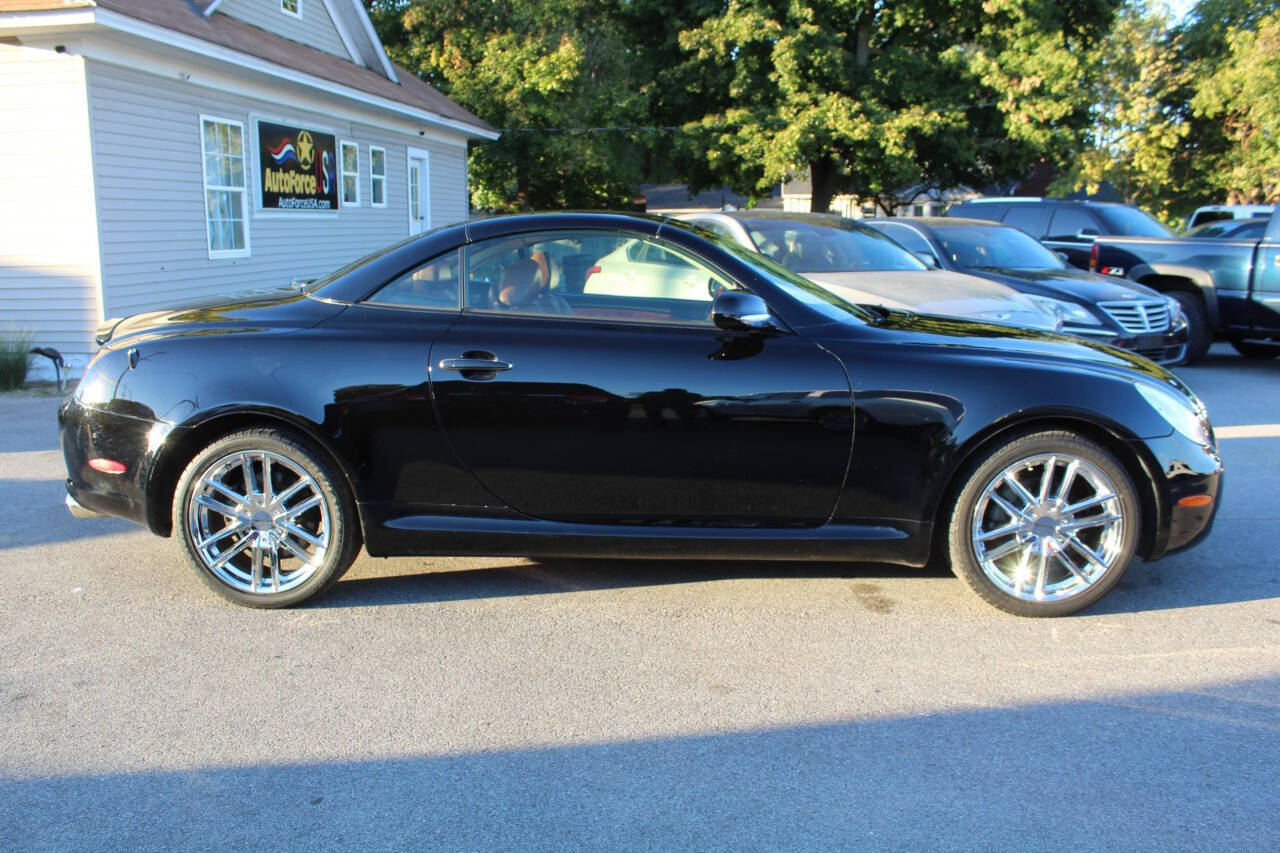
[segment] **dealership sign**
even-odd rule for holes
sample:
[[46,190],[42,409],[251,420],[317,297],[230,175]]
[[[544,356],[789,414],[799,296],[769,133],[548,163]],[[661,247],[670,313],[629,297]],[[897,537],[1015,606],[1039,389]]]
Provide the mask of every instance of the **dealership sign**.
[[259,121],[257,125],[259,169],[261,177],[261,208],[265,210],[336,210],[338,206],[338,182],[336,178],[336,140],[333,134],[296,126]]

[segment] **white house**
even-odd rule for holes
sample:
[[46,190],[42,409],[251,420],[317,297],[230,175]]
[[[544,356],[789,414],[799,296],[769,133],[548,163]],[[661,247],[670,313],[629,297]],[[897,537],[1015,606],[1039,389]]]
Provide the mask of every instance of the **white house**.
[[467,218],[467,141],[498,137],[494,129],[388,59],[360,0],[0,0],[0,325],[31,329],[37,344],[61,349],[75,371],[92,351],[92,331],[104,319],[223,293],[316,277],[383,245],[430,227]]
[[[919,217],[942,215],[950,205],[976,197],[981,194],[967,187],[959,187],[947,190],[923,187],[909,187],[897,194],[901,197],[910,198],[910,202],[898,206],[891,211],[879,206],[873,198],[847,193],[839,194],[833,197],[828,211],[852,219],[871,218],[878,216]],[[783,209],[789,212],[809,212],[811,204],[811,183],[807,173],[784,183],[781,192]]]

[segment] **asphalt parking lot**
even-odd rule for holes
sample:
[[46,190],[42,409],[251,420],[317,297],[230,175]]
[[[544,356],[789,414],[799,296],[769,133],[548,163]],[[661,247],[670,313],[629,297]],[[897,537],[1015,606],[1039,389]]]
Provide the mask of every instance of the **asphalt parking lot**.
[[0,846],[8,849],[441,847],[460,848],[879,848],[1274,849],[1280,839],[1280,624],[1280,363],[1247,362],[1220,345],[1204,365],[1179,371],[1205,400],[1220,434],[1228,480],[1215,531],[1203,546],[1153,565],[1134,564],[1119,588],[1088,612],[1062,620],[1020,620],[986,606],[950,575],[862,566],[445,559],[361,559],[329,596],[302,610],[258,613],[221,604],[180,560],[175,544],[113,520],[76,521],[65,512],[53,399],[0,395],[0,569],[5,627],[0,636]]

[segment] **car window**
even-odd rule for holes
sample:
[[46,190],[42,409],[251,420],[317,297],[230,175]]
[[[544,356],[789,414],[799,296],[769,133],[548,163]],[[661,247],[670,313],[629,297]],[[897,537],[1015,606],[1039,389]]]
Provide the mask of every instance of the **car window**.
[[1052,270],[1063,268],[1063,263],[1056,255],[1023,231],[1005,226],[963,225],[944,225],[935,227],[934,233],[953,264],[966,269]]
[[1156,219],[1140,209],[1119,205],[1108,205],[1097,209],[1097,213],[1102,220],[1109,234],[1134,236],[1165,237],[1172,236],[1171,232]]
[[689,221],[694,225],[707,230],[721,237],[731,240],[736,240],[735,234],[728,226],[721,222],[713,220],[698,219]]
[[913,228],[903,224],[887,222],[878,225],[879,230],[911,252],[926,254],[937,257],[932,247],[926,239],[917,231]]
[[1236,227],[1232,221],[1217,221],[1204,224],[1192,228],[1187,231],[1184,236],[1191,238],[1220,238]]
[[678,255],[666,250],[652,242],[641,240],[636,240],[628,247],[628,257],[632,262],[673,266],[689,266],[691,265]]
[[367,298],[366,302],[376,304],[426,308],[451,309],[456,311],[460,308],[458,282],[459,284],[460,252],[452,251],[444,255],[398,276]]
[[743,219],[758,252],[788,269],[801,274],[829,272],[922,270],[928,268],[898,244],[872,228],[834,217],[829,224],[782,218]]
[[1045,239],[1054,240],[1078,241],[1080,233],[1089,234],[1100,234],[1098,223],[1085,211],[1079,208],[1071,206],[1061,206],[1054,211]]
[[544,232],[492,239],[465,248],[467,311],[475,311],[642,322],[710,324],[710,303],[721,290],[739,288],[730,278],[672,244],[619,231],[584,230],[552,233]]
[[1234,214],[1229,211],[1200,211],[1193,215],[1189,227],[1193,228],[1207,223],[1225,220],[1229,220],[1234,218]]
[[1000,221],[1011,205],[1005,204],[983,203],[957,205],[948,210],[947,215],[952,216]]
[[1042,225],[1045,218],[1045,208],[1038,204],[1018,204],[1011,206],[1008,213],[1003,219],[1004,223],[1019,229],[1038,239],[1043,234]]

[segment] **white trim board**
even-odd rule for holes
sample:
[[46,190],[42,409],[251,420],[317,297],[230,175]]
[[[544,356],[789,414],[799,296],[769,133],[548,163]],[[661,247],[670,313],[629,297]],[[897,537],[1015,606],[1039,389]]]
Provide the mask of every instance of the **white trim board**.
[[77,10],[71,13],[63,12],[11,15],[0,14],[0,32],[17,29],[96,24],[108,29],[172,47],[182,51],[216,60],[391,113],[407,117],[428,125],[461,133],[469,137],[494,140],[501,135],[496,131],[487,131],[470,124],[305,73],[262,59],[100,8],[89,10]]
[[311,93],[304,93],[274,80],[256,81],[244,75],[165,55],[104,35],[83,38],[74,46],[68,42],[67,49],[99,63],[172,80],[177,79],[189,85],[292,109],[305,111],[401,135],[413,139],[428,138],[435,142],[453,147],[467,147],[467,137],[451,132],[435,131],[425,135],[420,125],[403,118],[363,109],[358,103],[348,105]]

